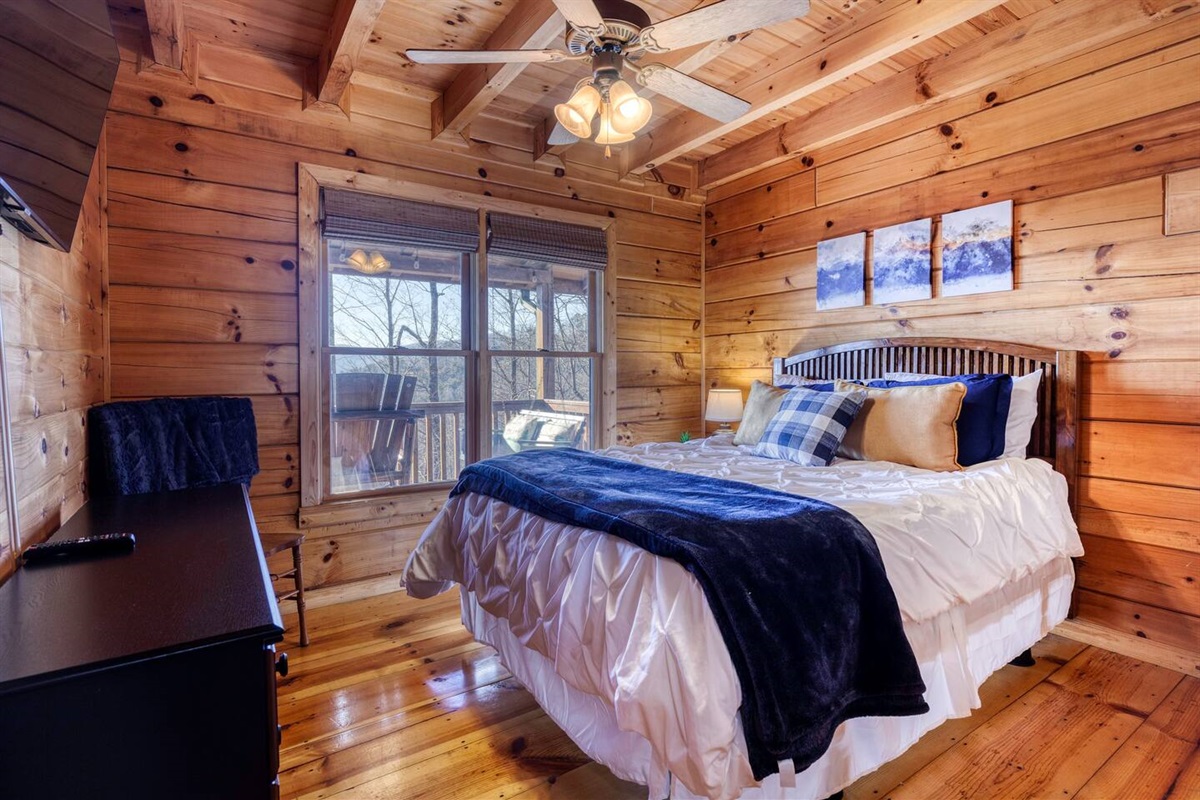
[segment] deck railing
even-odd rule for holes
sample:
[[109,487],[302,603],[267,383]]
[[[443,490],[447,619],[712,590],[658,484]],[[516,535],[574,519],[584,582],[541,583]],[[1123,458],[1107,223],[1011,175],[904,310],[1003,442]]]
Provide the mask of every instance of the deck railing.
[[[455,480],[466,464],[466,426],[468,421],[465,402],[412,403],[411,409],[425,412],[425,416],[416,422],[416,438],[415,457],[409,469],[408,483],[429,483]],[[496,433],[503,431],[508,422],[522,410],[539,409],[587,415],[590,411],[588,401],[548,400],[518,400],[493,403],[491,413],[491,430]],[[588,431],[585,426],[583,446],[587,446]]]

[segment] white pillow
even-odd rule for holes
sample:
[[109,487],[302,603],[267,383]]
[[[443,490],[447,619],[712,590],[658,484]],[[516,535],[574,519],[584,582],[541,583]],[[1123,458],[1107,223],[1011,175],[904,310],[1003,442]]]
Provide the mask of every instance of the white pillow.
[[[1038,391],[1043,373],[1042,368],[1023,376],[1013,378],[1010,406],[1005,433],[1005,447],[1002,457],[1024,458],[1032,435],[1032,428],[1038,412]],[[913,381],[942,376],[927,374],[900,372],[888,372],[884,374],[884,380],[903,381]]]
[[803,387],[822,384],[832,384],[834,379],[817,379],[807,378],[795,375],[776,372],[773,375],[773,385],[780,388],[789,387]]
[[1041,368],[1024,376],[1014,377],[1013,381],[1009,413],[1005,433],[1005,446],[1003,457],[1024,458],[1032,435],[1032,428],[1038,412],[1038,392],[1043,372]]

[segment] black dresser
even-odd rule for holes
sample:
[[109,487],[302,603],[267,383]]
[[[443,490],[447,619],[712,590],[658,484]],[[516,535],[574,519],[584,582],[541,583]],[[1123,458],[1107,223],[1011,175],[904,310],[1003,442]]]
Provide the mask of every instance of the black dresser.
[[239,485],[92,500],[52,538],[56,539],[125,531],[134,533],[138,543],[133,553],[22,569],[0,588],[0,797],[10,800],[193,798],[228,800],[277,797],[278,747],[274,644],[282,639],[283,630],[246,494]]

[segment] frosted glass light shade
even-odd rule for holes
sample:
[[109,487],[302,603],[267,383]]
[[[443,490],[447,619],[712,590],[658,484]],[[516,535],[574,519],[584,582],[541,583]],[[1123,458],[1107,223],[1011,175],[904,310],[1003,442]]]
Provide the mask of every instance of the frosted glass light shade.
[[708,421],[725,423],[741,421],[743,414],[743,397],[740,389],[709,389],[705,418]]
[[610,104],[612,108],[612,129],[619,134],[632,134],[639,130],[647,124],[653,112],[653,107],[649,101],[637,95],[627,82],[620,80],[613,84],[609,91]]
[[343,260],[346,264],[356,270],[365,274],[376,274],[387,271],[392,264],[378,251],[371,252],[369,256],[364,250],[357,249]]
[[591,134],[592,120],[600,106],[601,100],[599,92],[590,84],[586,84],[578,89],[566,103],[555,105],[555,115],[558,122],[572,134],[581,139],[590,138]]
[[595,140],[599,144],[607,145],[625,143],[631,141],[636,137],[631,133],[624,133],[616,129],[611,122],[610,111],[611,107],[608,103],[600,108],[600,124]]

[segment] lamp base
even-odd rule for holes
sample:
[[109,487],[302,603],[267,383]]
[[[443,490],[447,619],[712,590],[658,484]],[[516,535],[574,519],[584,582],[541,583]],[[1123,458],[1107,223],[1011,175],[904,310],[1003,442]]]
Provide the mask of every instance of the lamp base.
[[721,422],[718,426],[715,432],[719,434],[730,433],[734,432],[732,426],[727,422]]

